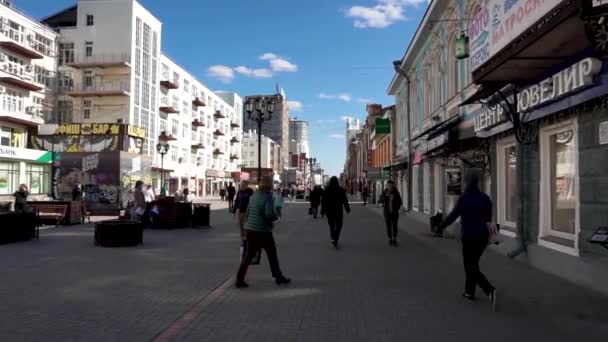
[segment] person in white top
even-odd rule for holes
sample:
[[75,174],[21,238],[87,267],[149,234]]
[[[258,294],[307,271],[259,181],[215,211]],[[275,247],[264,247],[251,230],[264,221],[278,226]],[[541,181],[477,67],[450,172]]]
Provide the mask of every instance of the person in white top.
[[147,185],[144,191],[143,190],[144,194],[145,202],[148,203],[154,201],[155,197],[154,193],[151,187],[151,185]]

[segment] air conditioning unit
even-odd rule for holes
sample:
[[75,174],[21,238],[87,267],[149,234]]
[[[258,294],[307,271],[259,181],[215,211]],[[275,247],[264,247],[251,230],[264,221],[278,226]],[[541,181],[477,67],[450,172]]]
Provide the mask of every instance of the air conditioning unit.
[[28,106],[25,108],[25,112],[28,114],[35,114],[36,110],[35,112],[35,107],[33,106]]
[[27,73],[28,72],[32,72],[33,71],[33,67],[30,63],[30,65],[26,65],[25,69]]
[[2,86],[0,86],[0,93],[5,93],[6,91],[6,87]]
[[3,62],[7,60],[7,55],[5,54],[0,54],[0,62]]

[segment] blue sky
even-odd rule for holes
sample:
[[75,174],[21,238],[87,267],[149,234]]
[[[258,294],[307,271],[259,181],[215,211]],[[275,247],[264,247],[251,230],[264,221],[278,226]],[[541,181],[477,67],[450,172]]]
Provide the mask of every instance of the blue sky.
[[[391,61],[402,57],[428,4],[427,0],[257,0],[253,1],[237,0],[139,0],[142,4],[163,22],[163,50],[213,90],[232,90],[242,95],[272,93],[277,83],[285,90],[289,101],[293,101],[290,116],[310,121],[312,156],[320,160],[325,171],[337,176],[342,169],[345,157],[345,127],[342,118],[348,116],[364,119],[365,103],[369,101],[389,105],[394,103],[394,98],[386,96],[386,90],[393,74]],[[38,19],[74,4],[76,0],[13,0],[14,5]]]

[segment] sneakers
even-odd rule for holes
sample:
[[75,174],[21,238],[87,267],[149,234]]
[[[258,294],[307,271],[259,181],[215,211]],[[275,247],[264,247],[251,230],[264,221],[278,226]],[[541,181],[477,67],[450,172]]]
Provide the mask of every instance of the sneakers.
[[245,282],[243,281],[237,281],[235,285],[238,288],[246,288],[250,286]]
[[283,276],[279,277],[278,276],[275,280],[276,284],[279,285],[289,284],[291,281],[291,279]]
[[465,292],[461,294],[463,295],[462,296],[467,299],[471,301],[474,301],[476,299],[474,295],[468,294]]

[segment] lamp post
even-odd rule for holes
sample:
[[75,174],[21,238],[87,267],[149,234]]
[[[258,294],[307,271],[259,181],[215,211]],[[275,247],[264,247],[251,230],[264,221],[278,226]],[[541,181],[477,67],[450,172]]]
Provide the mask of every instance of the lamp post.
[[272,114],[275,108],[275,100],[273,99],[268,100],[263,96],[259,97],[251,97],[245,105],[245,109],[248,114],[249,120],[253,120],[257,122],[258,128],[258,169],[257,182],[259,186],[261,183],[261,157],[262,135],[262,128],[263,122],[268,121],[272,119]]
[[161,156],[161,172],[160,183],[161,181],[160,193],[161,197],[166,195],[166,190],[164,178],[164,157],[168,152],[171,146],[167,143],[159,143],[155,146],[157,151]]
[[306,158],[306,162],[309,166],[310,170],[310,179],[309,184],[310,182],[310,187],[312,190],[313,184],[313,166],[316,162],[316,158]]

